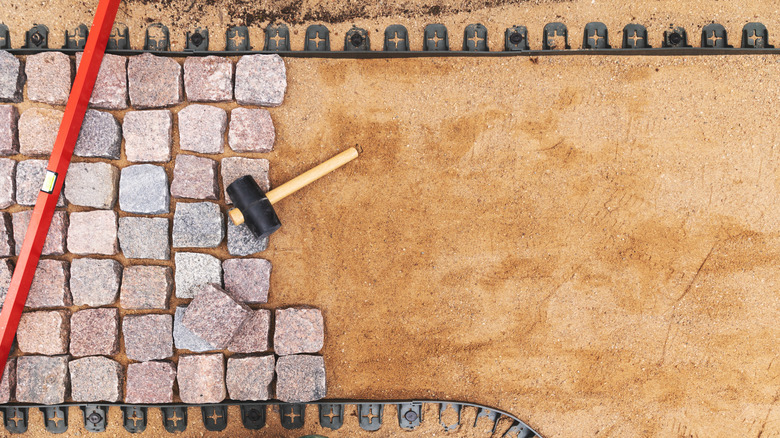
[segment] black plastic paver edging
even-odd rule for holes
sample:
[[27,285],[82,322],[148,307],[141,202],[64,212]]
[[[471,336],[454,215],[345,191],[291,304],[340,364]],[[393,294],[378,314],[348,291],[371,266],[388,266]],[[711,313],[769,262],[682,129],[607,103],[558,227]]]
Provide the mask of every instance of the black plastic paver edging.
[[[495,414],[494,429],[500,417],[506,417],[513,421],[512,426],[503,436],[507,436],[510,431],[525,431],[521,438],[541,437],[541,435],[516,416],[508,412],[479,404],[454,400],[364,400],[342,399],[328,399],[304,403],[287,403],[273,400],[261,401],[234,401],[228,400],[220,403],[206,404],[186,404],[182,403],[160,404],[135,404],[95,402],[89,403],[66,403],[55,405],[27,404],[23,403],[11,403],[0,405],[5,417],[7,412],[16,408],[31,409],[77,407],[83,409],[90,407],[108,408],[112,407],[127,408],[185,408],[223,408],[229,406],[279,406],[281,412],[286,407],[290,409],[302,406],[339,405],[343,406],[350,405],[379,405],[383,406],[394,405],[420,406],[428,404],[439,404],[439,413],[443,412],[451,404],[458,412],[464,407],[471,407]],[[460,414],[457,421],[460,423]],[[8,420],[4,418],[6,425]],[[25,417],[25,423],[29,421]],[[480,414],[477,419],[484,415]]]
[[[261,54],[267,55],[276,54],[283,57],[298,58],[372,59],[473,57],[517,57],[568,56],[695,56],[720,55],[780,55],[780,48],[738,48],[663,47],[638,49],[624,48],[594,49],[531,50],[503,51],[384,51],[376,50],[358,51],[195,51],[114,50],[105,50],[109,54],[130,56],[148,53],[160,56],[177,57],[200,56],[237,56]],[[71,56],[83,50],[60,48],[13,48],[3,50],[15,55],[29,55],[45,52],[61,52]]]

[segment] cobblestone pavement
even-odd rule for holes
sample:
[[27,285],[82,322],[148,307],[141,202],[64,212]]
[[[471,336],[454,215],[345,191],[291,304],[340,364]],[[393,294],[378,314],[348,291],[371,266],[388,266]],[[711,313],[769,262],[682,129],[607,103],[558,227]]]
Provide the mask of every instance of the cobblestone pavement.
[[[252,175],[263,189],[269,189],[269,161],[262,156],[276,147],[272,112],[264,107],[282,106],[287,84],[284,61],[276,55],[247,55],[236,60],[213,56],[180,60],[146,54],[127,57],[106,54],[76,148],[18,332],[15,359],[9,361],[3,382],[9,389],[4,401],[52,404],[67,402],[212,403],[228,400],[260,400],[283,396],[284,401],[309,401],[326,396],[323,358],[316,355],[323,347],[324,325],[319,309],[295,308],[274,311],[262,308],[268,301],[271,262],[261,257],[268,240],[255,238],[245,227],[228,223],[226,186],[242,175]],[[79,59],[54,51],[19,58],[0,51],[0,258],[0,290],[5,294],[58,129]]]

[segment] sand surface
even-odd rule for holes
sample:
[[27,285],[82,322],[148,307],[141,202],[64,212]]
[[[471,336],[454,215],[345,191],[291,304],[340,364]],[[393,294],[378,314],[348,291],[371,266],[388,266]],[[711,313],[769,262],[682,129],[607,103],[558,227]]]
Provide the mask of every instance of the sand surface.
[[[325,355],[330,398],[437,398],[469,400],[510,410],[547,437],[602,436],[774,436],[780,434],[779,296],[780,170],[775,119],[780,65],[774,56],[662,58],[600,56],[499,59],[335,60],[287,59],[289,86],[284,106],[271,110],[277,130],[276,150],[269,155],[273,186],[356,143],[365,151],[359,160],[277,206],[284,225],[263,255],[274,263],[269,308],[302,303],[323,308],[327,327]],[[302,47],[306,20],[330,18],[333,42],[354,24],[368,28],[377,48],[385,25],[399,23],[410,28],[413,49],[421,47],[421,28],[430,21],[448,24],[453,48],[461,45],[463,25],[478,21],[488,26],[494,50],[506,26],[528,25],[533,47],[539,47],[543,23],[560,20],[570,26],[572,47],[580,47],[583,24],[596,20],[606,22],[616,45],[624,23],[645,23],[656,47],[662,30],[671,23],[686,26],[697,46],[702,25],[714,20],[726,26],[735,45],[743,23],[762,20],[773,36],[780,28],[776,3],[762,0],[747,4],[695,1],[587,1],[539,3],[389,1],[379,6],[311,1],[289,13],[295,50]],[[119,18],[130,26],[133,47],[140,47],[144,23],[158,20],[170,25],[175,49],[183,47],[183,31],[198,24],[212,26],[216,48],[226,25],[248,23],[256,47],[266,21],[251,14],[282,9],[280,4],[220,1],[186,10],[187,0],[160,3],[124,1]],[[16,47],[25,28],[38,21],[60,30],[87,20],[95,1],[65,8],[66,0],[46,1],[38,10],[15,0],[0,18],[12,27]],[[327,436],[356,436],[356,419],[350,428]],[[389,427],[372,436],[392,436],[398,429]],[[199,420],[191,421],[191,433],[203,431]]]

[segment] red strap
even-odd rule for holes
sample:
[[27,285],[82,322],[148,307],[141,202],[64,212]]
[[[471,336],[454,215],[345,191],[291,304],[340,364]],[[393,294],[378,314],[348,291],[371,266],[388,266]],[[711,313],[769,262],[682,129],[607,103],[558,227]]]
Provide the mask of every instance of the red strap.
[[12,278],[0,315],[0,371],[4,369],[28,294],[69,165],[94,86],[118,8],[120,0],[100,0],[79,67],[69,97],[64,114],[47,168],[47,179],[37,199]]

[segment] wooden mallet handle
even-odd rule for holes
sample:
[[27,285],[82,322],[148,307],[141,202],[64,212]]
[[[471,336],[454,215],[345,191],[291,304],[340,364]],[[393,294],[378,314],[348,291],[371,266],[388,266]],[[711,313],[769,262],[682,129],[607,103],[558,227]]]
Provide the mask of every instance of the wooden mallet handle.
[[[272,205],[284,198],[342,166],[358,157],[359,153],[357,149],[353,147],[342,152],[287,182],[265,194]],[[234,224],[239,225],[244,222],[243,214],[237,209],[232,209],[229,214]]]

